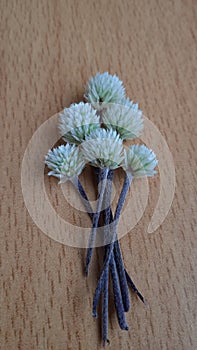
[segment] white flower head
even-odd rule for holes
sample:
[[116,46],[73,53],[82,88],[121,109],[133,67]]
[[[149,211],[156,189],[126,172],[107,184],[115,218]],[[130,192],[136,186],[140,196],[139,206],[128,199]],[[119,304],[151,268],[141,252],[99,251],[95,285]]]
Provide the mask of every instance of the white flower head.
[[111,128],[119,133],[122,139],[132,139],[139,136],[143,128],[143,124],[142,111],[138,109],[138,104],[134,104],[131,100],[129,103],[123,104],[113,104],[111,105],[103,111],[102,118],[104,124],[107,128]]
[[121,102],[122,106],[123,105],[137,109],[138,109],[138,103],[134,103],[131,99],[130,101],[130,98],[126,97],[128,98],[124,98]]
[[99,116],[96,115],[96,112],[91,105],[92,104],[86,103],[81,102],[77,104],[72,104],[69,108],[65,108],[62,115],[60,113],[60,118],[59,127],[60,133],[64,140],[72,144],[80,144],[85,138],[89,134],[93,131],[100,127],[100,121]]
[[122,166],[125,171],[131,173],[133,177],[154,176],[152,175],[158,173],[154,170],[158,163],[155,153],[144,145],[139,145],[138,144],[130,146],[128,150],[124,150],[124,159],[122,163]]
[[81,144],[82,150],[83,155],[86,161],[91,163],[93,166],[103,168],[115,169],[119,167],[123,159],[123,148],[122,141],[119,135],[115,131],[111,130],[106,130],[101,128],[89,135],[86,139],[86,141]]
[[51,171],[47,174],[50,176],[54,176],[60,179],[60,183],[62,183],[74,177],[79,175],[82,171],[85,165],[85,162],[79,147],[72,145],[66,144],[68,145],[62,145],[58,147],[48,151],[48,153],[45,158],[45,163]]
[[90,102],[95,109],[100,110],[106,108],[107,104],[110,103],[116,103],[121,102],[125,95],[125,89],[121,80],[115,75],[111,75],[107,72],[106,72],[102,74],[98,73],[93,77],[90,78],[88,84],[87,82],[85,97],[88,102]]

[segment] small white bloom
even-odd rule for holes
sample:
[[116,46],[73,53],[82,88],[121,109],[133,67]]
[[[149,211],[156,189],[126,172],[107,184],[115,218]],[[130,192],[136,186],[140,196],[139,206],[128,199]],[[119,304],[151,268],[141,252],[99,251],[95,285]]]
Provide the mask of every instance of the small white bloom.
[[60,183],[64,182],[67,180],[79,175],[82,171],[85,165],[85,162],[81,152],[79,148],[74,145],[70,145],[69,144],[65,145],[62,145],[49,151],[46,157],[45,158],[45,164],[52,170],[47,174],[50,176],[54,176],[60,179]]
[[94,166],[102,168],[106,167],[110,169],[115,169],[119,167],[123,158],[122,154],[123,150],[122,140],[116,132],[112,130],[107,130],[100,128],[91,134],[86,139],[86,141],[81,144],[82,150],[83,155],[86,161],[91,163]]
[[148,148],[144,145],[136,145],[138,144],[130,146],[128,150],[124,150],[124,159],[122,163],[122,166],[125,171],[131,173],[133,177],[152,176],[157,173],[154,169],[157,166],[158,162],[156,158],[156,156],[152,150]]
[[128,98],[124,98],[121,102],[121,104],[126,106],[131,107],[138,110],[138,103],[134,103],[131,99],[130,101],[130,98],[126,97]]
[[93,131],[100,127],[100,121],[99,116],[96,115],[96,112],[91,105],[92,104],[86,103],[81,102],[77,104],[72,104],[69,108],[65,108],[63,114],[60,114],[59,130],[61,135],[65,141],[73,144],[80,144],[85,138],[89,134]]
[[104,125],[108,128],[112,128],[117,131],[120,135],[122,139],[132,139],[139,136],[141,131],[143,128],[143,124],[142,111],[138,109],[138,104],[133,104],[133,102],[128,100],[124,100],[125,104],[113,104],[103,111],[102,117]]
[[125,95],[125,89],[121,80],[115,75],[111,75],[107,72],[103,73],[104,74],[97,73],[95,77],[91,77],[86,87],[86,91],[85,95],[84,95],[88,102],[90,102],[95,109],[100,110],[101,110],[106,107],[108,103],[116,103],[121,102]]

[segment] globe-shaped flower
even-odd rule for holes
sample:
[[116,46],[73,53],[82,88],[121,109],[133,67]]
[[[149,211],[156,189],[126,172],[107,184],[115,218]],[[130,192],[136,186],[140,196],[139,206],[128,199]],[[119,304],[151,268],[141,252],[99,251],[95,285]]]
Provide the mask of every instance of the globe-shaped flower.
[[125,171],[131,173],[133,177],[154,176],[152,175],[158,173],[154,170],[158,163],[156,156],[152,150],[148,148],[144,145],[139,145],[138,144],[130,146],[128,150],[124,150],[124,159],[122,163],[122,166]]
[[69,108],[65,108],[63,112],[60,116],[59,128],[61,135],[65,141],[74,144],[80,144],[85,138],[89,134],[93,131],[100,127],[100,123],[99,116],[96,115],[96,112],[91,105],[92,104],[80,102],[79,104],[72,104]]
[[125,89],[121,80],[115,75],[111,75],[107,72],[103,73],[104,74],[97,73],[95,77],[91,77],[86,87],[86,91],[85,96],[86,100],[92,104],[92,106],[98,110],[101,110],[106,107],[108,103],[116,103],[121,102],[125,95]]
[[122,139],[132,139],[139,136],[141,131],[143,128],[143,124],[142,111],[138,109],[138,104],[133,104],[131,100],[128,104],[127,101],[129,100],[125,100],[126,104],[113,104],[103,111],[102,118],[104,124],[108,129],[111,128],[119,133]]
[[86,161],[91,163],[93,166],[103,168],[115,169],[119,167],[123,158],[122,154],[123,150],[122,140],[116,132],[112,130],[107,130],[100,128],[91,134],[87,137],[85,142],[83,142],[81,146],[83,155]]
[[121,104],[126,106],[138,109],[138,103],[134,103],[131,99],[130,101],[130,98],[127,97],[125,98],[121,101]]
[[60,183],[62,183],[74,177],[79,175],[82,171],[85,165],[85,161],[84,160],[81,152],[79,148],[74,145],[70,145],[68,144],[66,145],[62,145],[49,151],[46,157],[45,158],[45,162],[49,169],[51,169],[51,171],[47,174],[50,176],[54,176],[60,179]]

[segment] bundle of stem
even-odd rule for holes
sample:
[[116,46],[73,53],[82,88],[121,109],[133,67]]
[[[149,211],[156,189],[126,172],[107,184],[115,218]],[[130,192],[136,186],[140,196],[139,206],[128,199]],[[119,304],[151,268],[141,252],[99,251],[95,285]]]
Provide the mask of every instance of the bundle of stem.
[[[130,184],[132,179],[126,175],[114,217],[113,216],[110,205],[113,175],[113,171],[111,169],[110,171],[104,172],[99,171],[97,175],[98,184],[105,179],[104,185],[106,189],[103,191],[101,186],[100,197],[105,205],[103,213],[104,215],[104,240],[105,250],[103,267],[95,292],[93,302],[93,317],[97,317],[97,308],[101,293],[102,291],[102,334],[103,344],[105,344],[108,339],[108,310],[109,288],[109,271],[111,274],[114,296],[114,300],[118,321],[121,329],[128,330],[128,326],[125,317],[125,313],[130,309],[130,303],[128,289],[129,285],[143,303],[147,305],[145,300],[133,282],[125,268],[119,243],[117,236],[117,227],[120,216]],[[94,240],[100,216],[101,215],[102,203],[96,206],[101,210],[94,213],[87,196],[79,179],[72,181],[74,185],[79,192],[84,205],[92,221],[94,230]],[[91,259],[93,247],[89,245],[87,253],[88,258],[85,263],[89,266]],[[111,235],[112,238],[110,243],[106,244],[108,231],[109,227],[111,227],[113,231]],[[89,242],[93,243],[91,236]],[[95,221],[95,213],[97,217]],[[87,273],[87,265],[85,270]],[[95,224],[97,221],[97,227]],[[92,228],[91,235],[93,230]]]

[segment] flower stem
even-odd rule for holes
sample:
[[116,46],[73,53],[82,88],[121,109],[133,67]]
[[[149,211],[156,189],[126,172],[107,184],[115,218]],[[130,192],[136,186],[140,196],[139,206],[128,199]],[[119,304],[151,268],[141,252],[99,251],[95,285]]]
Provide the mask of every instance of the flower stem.
[[123,186],[119,199],[116,209],[114,217],[114,221],[116,222],[116,228],[118,224],[118,220],[120,216],[121,212],[122,209],[125,202],[126,196],[130,186],[132,179],[132,178],[131,174],[127,173],[129,174],[126,173],[124,182]]
[[92,253],[94,243],[99,220],[101,209],[102,207],[104,194],[106,186],[107,178],[107,177],[109,170],[108,168],[104,168],[103,170],[102,168],[102,178],[100,192],[99,198],[98,198],[96,211],[93,216],[93,222],[92,229],[89,242],[89,245],[86,258],[86,262],[85,271],[86,275],[88,275],[89,269]]
[[[121,292],[123,301],[124,309],[125,312],[128,312],[130,308],[130,303],[128,286],[126,277],[124,265],[122,255],[118,241],[116,240],[114,243],[114,250],[113,254],[115,259],[117,269],[119,277],[120,283]],[[118,249],[119,246],[119,251]]]
[[[104,280],[103,290],[102,301],[102,333],[103,345],[106,345],[105,344],[108,339],[108,307],[109,287],[109,267],[105,269]],[[108,173],[107,179],[108,181],[107,185],[105,189],[104,200],[105,205],[104,214],[104,244],[106,243],[107,233],[107,228],[110,223],[110,214],[111,210],[110,205],[111,198],[112,184],[113,172],[111,169]],[[107,244],[106,246],[105,244],[105,250],[104,261],[105,259],[107,254],[108,248]],[[99,180],[100,175],[97,179]]]
[[[124,271],[123,270],[123,267],[124,268],[126,279],[131,288],[134,292],[144,304],[148,307],[148,305],[145,299],[139,291],[132,280],[128,273],[124,267],[119,241],[116,239],[114,243],[114,256],[116,263],[119,275],[121,287],[121,291],[122,293],[122,288],[124,288],[125,282],[121,281],[124,274],[119,271]],[[71,179],[71,181],[79,193],[82,201],[87,212],[90,217],[91,221],[93,218],[93,210],[90,204],[89,200],[81,183],[78,177]],[[110,208],[110,215],[111,221],[113,220],[113,216]],[[125,307],[125,302],[123,297],[124,309]],[[120,270],[119,265],[121,264],[122,265],[121,270]]]
[[[120,245],[117,238],[114,243],[114,248],[112,254],[112,258],[110,259],[115,259],[119,277],[122,296],[124,308],[124,311],[127,311],[127,296],[125,297],[124,293],[127,289],[127,282],[135,293],[144,304],[147,308],[148,305],[145,299],[139,291],[130,277],[124,266],[123,260],[121,252]],[[91,220],[93,220],[93,210],[83,187],[79,179],[76,177],[71,181],[79,193],[81,197],[83,203]],[[96,310],[102,288],[104,288],[104,279],[103,281],[103,286],[101,282],[100,291],[98,288],[96,289],[93,304],[93,316],[96,317],[97,315]],[[105,219],[106,223],[113,221],[113,217],[112,212],[110,207],[106,207],[105,215]],[[107,341],[108,325],[105,321],[106,326],[105,327],[105,332],[103,329],[103,340]],[[106,291],[105,298],[105,311],[103,310],[104,314],[108,309],[107,304],[108,299],[108,291]],[[108,180],[112,180],[113,172],[109,172],[108,176]],[[105,251],[105,257],[110,246],[106,246]],[[105,282],[106,283],[105,288],[106,288],[109,277],[107,275]],[[109,273],[108,268],[106,270],[108,275]],[[106,314],[105,315],[105,320],[107,319]],[[113,264],[109,267],[112,268]],[[104,321],[104,315],[103,316],[103,323]],[[124,268],[124,274],[122,272]],[[104,322],[103,327],[104,329]],[[125,280],[126,276],[126,282]]]
[[126,197],[128,191],[132,178],[127,175],[126,175],[122,190],[119,199],[118,204],[116,208],[114,219],[112,223],[113,223],[111,230],[112,237],[110,245],[110,250],[108,255],[106,258],[105,263],[106,265],[109,261],[113,250],[113,244],[115,240],[116,236],[117,226],[118,226],[118,222]]
[[119,324],[121,329],[126,330],[128,330],[128,326],[126,322],[124,311],[124,308],[122,300],[121,292],[119,284],[117,269],[115,263],[114,259],[111,259],[109,264],[110,264],[112,279],[113,283],[113,287],[115,306],[116,310]]
[[[116,233],[116,235],[115,242],[111,244],[114,244],[114,248],[112,254],[112,258],[110,259],[115,259],[115,261],[119,277],[120,285],[121,292],[123,301],[124,309],[125,312],[128,312],[130,308],[130,303],[128,286],[126,276],[123,259],[119,243],[118,238]],[[110,207],[108,215],[110,216],[109,223],[112,223],[113,221],[113,215]]]
[[[98,303],[101,291],[102,290],[105,279],[105,272],[108,268],[111,257],[113,253],[114,244],[113,244],[116,237],[116,231],[120,214],[126,198],[126,195],[128,191],[132,178],[131,176],[127,176],[127,174],[126,173],[125,179],[120,196],[117,207],[115,213],[115,215],[112,227],[112,238],[111,242],[109,246],[108,253],[105,259],[104,265],[99,281],[98,281],[94,296],[93,303],[93,316],[96,317],[97,315],[96,310]],[[111,265],[112,268],[115,265]],[[115,276],[115,273],[112,275]]]
[[148,309],[149,307],[149,306],[146,300],[138,290],[130,277],[126,270],[125,269],[126,278],[129,285],[130,285],[134,292],[144,304]]
[[130,186],[132,180],[132,176],[126,174],[124,183],[122,189],[119,199],[116,209],[114,217],[114,219],[112,227],[112,240],[110,244],[110,249],[105,261],[105,267],[110,260],[111,255],[113,251],[113,244],[115,240],[119,217],[120,217],[121,211],[125,202],[126,196]]
[[79,193],[84,206],[87,212],[90,217],[91,221],[93,218],[93,214],[94,216],[93,210],[90,204],[89,200],[83,187],[78,177],[74,177],[70,180],[74,186]]
[[[109,269],[106,269],[105,275],[104,278],[103,294],[102,299],[102,334],[103,344],[104,346],[107,340],[108,342],[108,307],[109,289]],[[105,256],[107,252],[107,247],[105,245]]]
[[[119,323],[122,329],[128,329],[125,318],[124,311],[128,311],[130,302],[129,303],[129,298],[128,287],[125,275],[124,268],[120,272],[120,266],[124,265],[122,261],[116,264],[114,257],[114,249],[113,249],[110,260],[109,265],[111,272],[113,286],[115,306]],[[108,175],[108,185],[105,193],[105,197],[108,197],[106,203],[106,208],[104,212],[105,223],[105,227],[108,228],[110,223],[113,221],[113,217],[110,205],[112,187],[113,171],[110,171]],[[109,245],[106,250],[109,251]],[[106,266],[106,272],[108,269]]]

